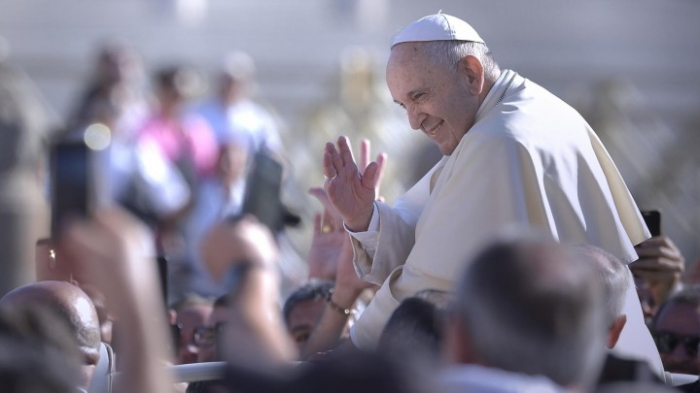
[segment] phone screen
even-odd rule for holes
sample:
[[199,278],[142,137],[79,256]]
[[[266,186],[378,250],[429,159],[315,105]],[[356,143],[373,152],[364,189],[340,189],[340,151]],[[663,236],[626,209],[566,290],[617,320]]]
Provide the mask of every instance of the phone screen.
[[641,211],[642,216],[652,236],[661,236],[661,216],[659,211],[655,210],[648,211]]
[[158,256],[157,259],[159,278],[162,297],[167,311],[168,299],[168,259],[164,256]]
[[54,146],[52,152],[51,172],[52,192],[52,237],[56,238],[62,221],[70,215],[83,217],[88,214],[90,194],[88,178],[89,178],[89,155],[88,148],[82,143],[62,143]]
[[282,226],[283,221],[282,206],[280,199],[280,194],[283,169],[281,165],[266,153],[262,152],[256,154],[251,172],[246,185],[246,193],[243,205],[243,213],[248,213],[254,215],[260,222],[269,227],[272,232],[279,230]]

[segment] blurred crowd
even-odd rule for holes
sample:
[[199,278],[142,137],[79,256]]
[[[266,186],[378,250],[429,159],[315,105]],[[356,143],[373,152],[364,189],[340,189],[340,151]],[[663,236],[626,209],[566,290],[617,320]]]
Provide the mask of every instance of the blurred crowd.
[[[631,283],[620,260],[592,246],[567,247],[526,233],[489,243],[471,260],[454,293],[427,289],[403,301],[388,321],[376,351],[368,354],[352,348],[347,333],[379,287],[359,279],[353,264],[351,240],[323,188],[311,188],[310,195],[318,199],[309,249],[298,253],[285,241],[285,227],[270,228],[244,212],[246,189],[255,156],[263,153],[281,163],[289,180],[288,163],[300,159],[321,162],[322,158],[292,157],[283,145],[278,120],[254,99],[256,66],[249,55],[238,51],[224,57],[208,97],[202,98],[203,75],[185,66],[169,66],[156,71],[148,84],[138,55],[126,47],[112,43],[101,48],[92,76],[62,127],[41,114],[41,104],[22,72],[0,62],[0,235],[6,259],[0,267],[0,384],[6,392],[211,391],[310,392],[557,391],[672,391],[670,375],[658,373],[642,361],[618,358],[611,352],[626,324],[622,308],[626,289],[634,284],[667,373],[700,375],[700,266],[688,264],[670,238],[658,235],[635,247],[641,260],[630,265],[635,281]],[[59,139],[83,141],[94,150],[104,199],[118,203],[98,206],[91,216],[62,223],[60,238],[40,237],[41,207],[48,199],[48,143]],[[217,377],[187,383],[174,381],[176,365],[211,364]],[[304,274],[291,274],[278,263],[284,258],[302,260]],[[361,141],[360,162],[370,162],[370,141]],[[385,153],[376,161],[391,168]]]

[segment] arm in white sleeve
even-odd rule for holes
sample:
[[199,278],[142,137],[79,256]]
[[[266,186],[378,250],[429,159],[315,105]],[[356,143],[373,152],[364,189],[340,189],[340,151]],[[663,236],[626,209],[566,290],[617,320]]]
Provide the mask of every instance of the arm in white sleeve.
[[358,242],[370,258],[373,258],[376,251],[380,222],[379,224],[379,214],[376,203],[373,205],[373,213],[367,231],[361,232],[353,232],[343,223],[345,229],[350,235],[353,240]]
[[359,277],[366,281],[381,285],[393,270],[404,264],[415,242],[415,228],[424,206],[430,196],[430,180],[435,170],[435,167],[415,185],[396,201],[393,207],[381,202],[375,202],[372,218],[367,232],[350,233],[354,252],[354,266]]

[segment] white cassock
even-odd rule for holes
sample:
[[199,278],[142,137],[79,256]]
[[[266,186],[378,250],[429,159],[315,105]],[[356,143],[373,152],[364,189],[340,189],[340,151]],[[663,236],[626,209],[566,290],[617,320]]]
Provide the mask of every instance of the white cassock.
[[[627,263],[639,259],[633,247],[650,236],[636,205],[611,158],[592,129],[575,110],[545,89],[509,70],[504,70],[477,112],[475,124],[461,140],[452,155],[444,157],[426,176],[396,201],[393,207],[377,202],[368,232],[352,233],[355,268],[361,278],[382,286],[351,331],[352,343],[361,348],[373,348],[387,320],[400,301],[424,289],[452,290],[466,262],[504,227],[518,225],[536,228],[565,243],[587,243],[603,248]],[[658,352],[643,319],[642,309],[632,284],[625,308],[628,320],[616,351],[624,356],[646,359],[657,370],[663,370]]]

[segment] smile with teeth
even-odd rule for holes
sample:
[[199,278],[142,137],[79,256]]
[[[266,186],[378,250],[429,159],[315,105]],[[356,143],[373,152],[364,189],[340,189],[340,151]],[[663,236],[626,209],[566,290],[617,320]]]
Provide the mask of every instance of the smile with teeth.
[[427,130],[427,128],[425,131],[426,133],[432,136],[436,135],[437,131],[440,129],[444,122],[444,121],[441,120],[438,124],[431,129]]

